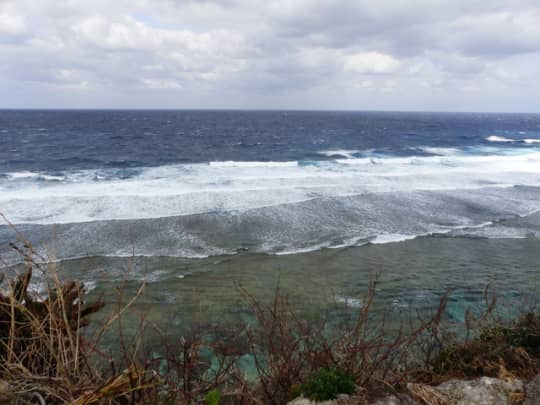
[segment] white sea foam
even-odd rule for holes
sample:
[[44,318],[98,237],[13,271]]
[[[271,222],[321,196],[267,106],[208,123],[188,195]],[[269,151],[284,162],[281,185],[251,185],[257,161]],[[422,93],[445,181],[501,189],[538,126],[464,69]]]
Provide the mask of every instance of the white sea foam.
[[323,151],[317,152],[321,155],[329,157],[336,157],[353,158],[356,156],[353,156],[361,151],[355,150],[329,150],[327,151]]
[[414,239],[420,235],[408,235],[395,233],[393,234],[382,234],[377,236],[370,241],[373,244],[383,244],[399,242],[410,240]]
[[533,144],[540,143],[540,139],[524,139],[523,142],[527,144]]
[[88,281],[85,281],[84,284],[84,288],[86,292],[87,293],[88,293],[93,290],[96,289],[97,285],[97,282],[92,280]]
[[315,251],[320,250],[329,246],[329,243],[324,243],[320,244],[317,244],[312,246],[300,248],[290,249],[280,251],[273,253],[277,256],[282,256],[298,254],[303,253],[307,253]]
[[362,235],[358,237],[353,237],[345,239],[339,243],[335,243],[331,241],[310,245],[312,246],[301,247],[290,249],[281,250],[273,253],[276,255],[279,256],[291,255],[301,253],[306,253],[315,251],[327,248],[328,249],[338,249],[355,246],[362,246],[368,243]]
[[59,175],[54,175],[35,172],[25,171],[19,172],[12,172],[6,173],[7,177],[12,180],[27,179],[37,179],[47,181],[61,181],[65,180],[65,176]]
[[506,142],[511,143],[516,141],[513,139],[508,138],[496,135],[492,135],[487,137],[486,136],[486,140],[490,142]]
[[60,176],[41,174],[43,175],[37,176],[41,179],[48,181],[61,181],[65,180],[65,178],[64,176]]
[[447,156],[458,155],[462,153],[461,149],[456,148],[432,147],[424,146],[426,147],[422,147],[418,148],[420,149],[427,153],[434,154],[432,155]]
[[293,167],[298,166],[298,162],[294,161],[284,161],[286,162],[276,161],[263,162],[255,161],[214,161],[209,163],[210,166],[215,167],[242,167],[246,168],[253,167]]
[[334,298],[335,302],[353,308],[362,308],[363,306],[363,302],[361,299],[344,296],[336,295]]
[[347,247],[358,246],[362,246],[367,244],[368,243],[363,236],[359,236],[361,237],[354,237],[345,239],[342,243],[333,244],[328,246],[329,249],[339,249]]
[[379,163],[379,160],[375,158],[351,158],[349,159],[336,159],[335,161],[338,163],[346,165],[370,165]]
[[12,172],[6,173],[8,177],[12,178],[13,179],[34,178],[40,176],[38,175],[40,174],[28,171],[23,171],[19,172]]
[[84,222],[103,220],[155,218],[213,212],[244,210],[305,201],[320,198],[403,191],[473,189],[485,187],[509,187],[515,185],[540,186],[540,152],[533,148],[517,148],[509,154],[503,147],[504,153],[493,155],[473,155],[463,152],[441,156],[361,158],[339,159],[314,163],[280,162],[213,162],[206,164],[176,165],[134,169],[127,173],[123,170],[92,170],[50,174],[27,172],[9,173],[7,177],[0,178],[0,209],[12,222],[42,224]]

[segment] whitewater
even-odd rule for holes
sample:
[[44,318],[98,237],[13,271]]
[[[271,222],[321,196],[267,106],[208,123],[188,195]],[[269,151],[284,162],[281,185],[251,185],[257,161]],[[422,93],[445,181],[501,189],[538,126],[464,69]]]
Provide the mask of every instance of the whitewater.
[[[60,259],[83,257],[140,255],[189,258],[256,253],[282,255],[352,246],[383,245],[425,237],[508,238],[535,238],[540,232],[537,212],[540,208],[540,116],[532,114],[465,114],[356,112],[157,111],[20,111],[0,111],[0,212],[25,235],[29,236],[36,249]],[[0,226],[0,258],[8,263],[17,259],[9,244],[17,237],[6,223]]]
[[[14,224],[33,236],[38,247],[45,251],[52,234],[56,235],[55,256],[62,258],[79,257],[82,251],[90,255],[127,256],[135,250],[137,254],[153,256],[205,257],[249,251],[282,254],[291,254],[326,248],[395,242],[433,234],[497,237],[525,237],[538,231],[501,225],[501,221],[532,215],[540,209],[540,150],[532,148],[515,150],[510,148],[490,149],[478,148],[431,150],[431,156],[396,156],[357,152],[345,159],[342,153],[329,160],[272,162],[252,161],[229,161],[133,168],[65,171],[52,174],[44,172],[9,172],[0,178],[0,211]],[[9,228],[1,227],[0,236],[8,240]],[[3,251],[3,257],[13,257],[9,252]]]
[[145,219],[250,209],[304,201],[316,198],[352,196],[367,193],[380,193],[412,191],[479,189],[485,187],[540,186],[540,150],[529,150],[517,154],[513,151],[501,150],[497,155],[478,155],[457,151],[453,155],[433,156],[340,158],[328,161],[280,162],[210,162],[206,164],[174,165],[126,170],[86,170],[52,175],[44,173],[7,173],[0,181],[0,206],[4,214],[14,223],[42,224],[71,223],[108,220]]

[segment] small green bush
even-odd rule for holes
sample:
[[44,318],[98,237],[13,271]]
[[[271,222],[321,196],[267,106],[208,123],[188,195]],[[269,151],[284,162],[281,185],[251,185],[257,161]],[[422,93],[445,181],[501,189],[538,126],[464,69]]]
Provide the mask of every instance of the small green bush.
[[302,394],[310,400],[321,401],[336,399],[339,394],[353,394],[355,387],[355,382],[353,376],[342,370],[336,369],[332,370],[326,369],[320,369],[308,377],[304,384],[301,387]]
[[215,389],[209,391],[206,396],[205,399],[205,405],[220,405],[221,395],[219,391]]

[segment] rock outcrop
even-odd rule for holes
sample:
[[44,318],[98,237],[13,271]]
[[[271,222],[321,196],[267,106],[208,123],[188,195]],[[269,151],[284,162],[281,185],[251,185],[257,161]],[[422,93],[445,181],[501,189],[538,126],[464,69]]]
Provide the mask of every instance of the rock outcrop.
[[540,405],[540,374],[537,376],[526,385],[525,390],[526,398],[522,405]]
[[[473,380],[451,380],[436,386],[410,383],[407,385],[408,393],[399,397],[392,395],[371,403],[371,405],[411,405],[418,404],[441,405],[510,405],[523,402],[524,405],[540,405],[540,375],[526,384],[519,379],[511,380],[505,380],[497,378],[483,377]],[[297,398],[288,405],[357,405],[366,403],[361,397],[342,396],[336,400],[317,403],[304,398]]]
[[486,377],[482,377],[478,379],[468,381],[458,380],[451,380],[435,387],[419,384],[408,384],[408,388],[413,398],[417,399],[426,403],[436,405],[511,405],[517,399],[523,397],[524,389],[522,380],[506,381],[501,379]]

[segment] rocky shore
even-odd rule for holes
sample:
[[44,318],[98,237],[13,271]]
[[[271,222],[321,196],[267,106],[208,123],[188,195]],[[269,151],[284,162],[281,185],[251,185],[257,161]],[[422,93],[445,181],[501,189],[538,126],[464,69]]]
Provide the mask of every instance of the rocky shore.
[[[518,379],[509,377],[503,378],[482,377],[474,380],[451,380],[435,386],[411,383],[407,384],[407,392],[388,396],[371,403],[370,405],[414,405],[418,404],[437,405],[511,405],[515,404],[530,405],[540,405],[540,374],[528,382]],[[336,400],[320,402],[315,402],[301,397],[292,401],[287,405],[352,405],[365,404],[361,391],[358,396],[341,395]]]

